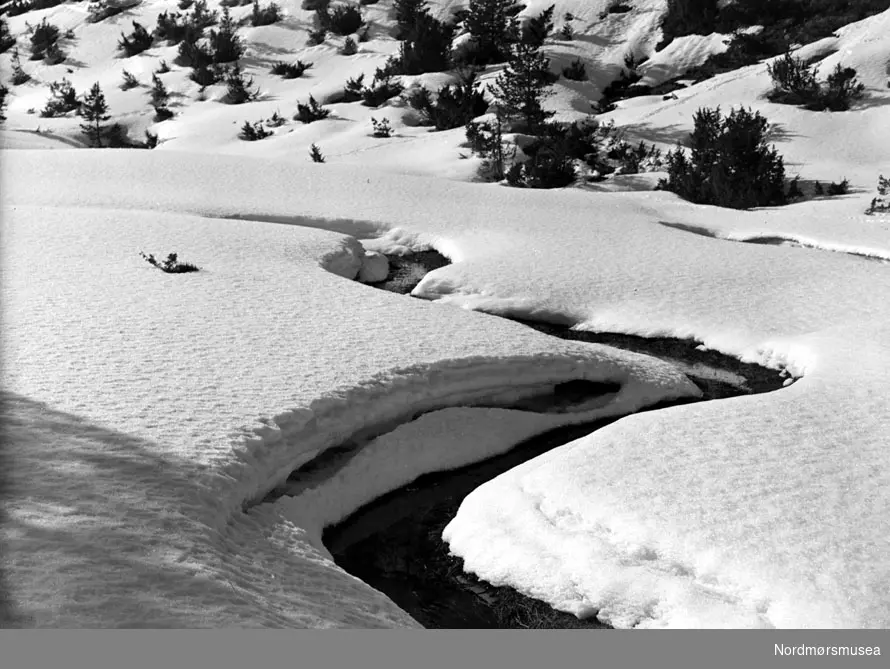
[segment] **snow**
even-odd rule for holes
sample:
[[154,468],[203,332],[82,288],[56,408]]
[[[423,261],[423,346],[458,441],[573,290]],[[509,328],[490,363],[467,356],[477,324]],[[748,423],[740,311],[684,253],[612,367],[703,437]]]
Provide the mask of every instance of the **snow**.
[[[890,429],[889,268],[890,248],[887,217],[864,215],[879,173],[888,174],[886,63],[890,10],[804,48],[827,56],[820,70],[853,63],[868,87],[868,102],[843,113],[817,113],[768,103],[766,64],[753,65],[677,92],[678,99],[636,98],[607,115],[634,138],[669,146],[690,131],[698,106],[751,104],[774,123],[774,140],[801,181],[851,179],[851,195],[743,212],[696,206],[652,188],[653,174],[616,178],[590,189],[528,191],[472,182],[476,161],[461,159],[462,132],[432,133],[411,124],[409,108],[335,103],[326,122],[285,125],[266,141],[242,142],[235,137],[242,121],[291,114],[296,102],[333,95],[349,77],[376,69],[395,48],[385,2],[364,8],[381,29],[354,57],[337,55],[338,42],[303,48],[309,13],[287,0],[283,25],[249,29],[248,68],[266,96],[240,108],[219,103],[220,86],[202,102],[181,68],[162,76],[181,103],[173,120],[153,125],[144,88],[117,90],[123,67],[147,81],[162,57],[172,63],[175,49],[161,45],[132,60],[111,57],[123,22],[84,24],[85,6],[65,5],[9,19],[14,35],[44,15],[74,32],[74,71],[22,61],[36,81],[14,89],[2,141],[3,438],[11,466],[2,532],[12,596],[28,627],[413,627],[417,624],[385,597],[335,566],[321,543],[321,531],[368,501],[425,473],[488,457],[537,432],[597,416],[634,414],[506,473],[470,494],[444,537],[480,578],[510,585],[579,615],[594,613],[617,627],[890,627],[890,464],[885,452]],[[634,413],[661,401],[699,394],[678,367],[612,348],[561,341],[478,311],[550,321],[581,329],[696,339],[708,348],[790,372],[798,381],[781,391]],[[558,1],[556,18],[572,10],[580,40],[547,44],[555,64],[583,56],[594,76],[587,85],[565,84],[551,102],[565,116],[577,115],[616,74],[629,47],[651,55],[664,0],[635,1],[635,11],[598,19],[607,2]],[[82,90],[98,80],[134,138],[153,127],[163,143],[154,151],[78,150],[77,120],[31,118],[26,110],[43,107],[47,83],[66,75]],[[409,298],[361,285],[382,273],[383,254],[435,248],[454,263],[427,275]],[[575,378],[619,383],[618,394],[564,415],[519,412],[509,405]],[[336,474],[272,503],[261,503],[266,493],[325,450],[357,439],[365,445]],[[650,60],[650,72],[711,54],[720,36],[681,39]],[[140,259],[139,251],[196,263],[198,273],[166,276]],[[312,60],[305,77],[288,82],[266,74],[275,59]],[[392,140],[369,138],[371,115],[393,122]],[[169,3],[144,3],[131,15],[149,26]],[[802,247],[742,243],[765,237],[791,240]],[[329,161],[313,165],[305,153],[316,141]],[[433,3],[444,16],[461,3]],[[551,4],[534,0],[523,17]]]

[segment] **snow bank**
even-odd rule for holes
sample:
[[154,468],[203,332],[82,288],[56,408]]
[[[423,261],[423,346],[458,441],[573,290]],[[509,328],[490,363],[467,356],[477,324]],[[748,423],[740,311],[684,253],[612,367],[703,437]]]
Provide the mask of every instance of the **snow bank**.
[[[173,212],[15,204],[17,189],[4,187],[2,267],[6,448],[13,464],[4,507],[11,520],[3,529],[14,598],[30,626],[384,626],[412,624],[392,603],[341,571],[313,547],[319,536],[280,517],[275,509],[242,510],[315,455],[365,429],[408,420],[416,413],[454,405],[507,402],[569,379],[611,380],[626,388],[614,410],[632,411],[662,399],[698,393],[677,370],[641,356],[559,342],[512,323],[372,290],[348,278],[359,270],[363,249],[354,238],[323,230],[261,222],[197,217]],[[143,262],[138,251],[164,256],[171,251],[202,268],[195,274],[167,275]],[[73,193],[75,183],[94,195],[103,191],[84,171],[60,172],[49,182]],[[171,170],[163,194],[190,187]],[[148,152],[118,152],[135,163]],[[130,190],[105,191],[119,202]]]

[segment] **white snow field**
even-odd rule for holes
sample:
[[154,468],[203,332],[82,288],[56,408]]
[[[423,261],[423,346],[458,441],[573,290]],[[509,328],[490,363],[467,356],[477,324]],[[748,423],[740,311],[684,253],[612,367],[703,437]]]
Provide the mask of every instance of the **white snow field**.
[[[117,59],[114,45],[133,18],[148,26],[175,2],[153,0],[100,24],[85,23],[86,4],[66,4],[9,19],[13,35],[45,16],[74,34],[71,69],[22,61],[35,81],[13,89],[0,143],[3,441],[8,463],[2,537],[7,583],[22,627],[417,627],[391,600],[334,565],[320,533],[372,499],[423,474],[487,458],[554,426],[608,416],[625,418],[491,480],[469,496],[443,536],[468,570],[579,615],[593,614],[616,627],[890,627],[890,264],[890,216],[864,216],[879,173],[890,174],[890,91],[886,88],[890,11],[842,29],[801,53],[828,53],[819,71],[852,63],[868,88],[867,102],[845,113],[816,113],[768,103],[766,65],[751,66],[679,91],[677,101],[654,96],[623,101],[608,115],[632,137],[669,146],[689,132],[697,107],[744,103],[766,114],[790,173],[821,182],[850,178],[851,195],[745,212],[698,206],[652,189],[653,175],[624,176],[581,188],[539,192],[473,182],[478,159],[461,159],[463,130],[429,134],[396,102],[374,111],[356,104],[332,104],[332,118],[308,125],[289,122],[258,143],[238,140],[238,126],[279,112],[288,119],[310,93],[323,100],[360,72],[370,75],[395,49],[387,0],[363,8],[377,28],[355,56],[338,55],[339,38],[303,49],[313,14],[286,0],[283,24],[241,30],[249,45],[245,64],[265,95],[247,106],[222,105],[223,86],[209,87],[204,102],[182,67],[162,76],[181,104],[170,121],[152,122],[145,88],[118,90],[122,68],[146,82],[162,58],[173,63],[175,47],[156,46],[134,59]],[[605,346],[566,342],[478,311],[562,323],[586,330],[687,338],[747,361],[787,370],[797,381],[781,391],[634,413],[659,402],[700,395],[680,368]],[[547,42],[556,69],[579,56],[587,60],[590,82],[560,82],[549,104],[564,118],[583,117],[630,47],[651,55],[666,0],[634,0],[635,11],[599,18],[608,1],[557,1],[556,17],[573,11],[580,40]],[[27,112],[44,104],[49,83],[64,75],[81,91],[100,80],[112,110],[136,138],[151,127],[162,143],[153,150],[82,150],[77,118],[44,119]],[[374,290],[353,279],[377,263],[371,254],[435,248],[454,262],[425,276],[412,298]],[[620,383],[620,392],[568,414],[538,414],[509,408],[511,403],[575,378]],[[297,467],[351,439],[367,445],[335,475],[267,503],[262,499]],[[664,80],[725,47],[720,35],[679,39],[640,69],[652,83]],[[196,263],[197,274],[165,275],[139,258],[140,251]],[[297,58],[315,63],[303,78],[286,81],[267,75],[271,62]],[[390,118],[397,133],[388,141],[370,137],[370,116]],[[313,165],[306,152],[317,141],[329,162]],[[522,15],[536,14],[552,2],[530,0]],[[433,2],[441,16],[464,3]],[[449,75],[410,77],[437,86]]]

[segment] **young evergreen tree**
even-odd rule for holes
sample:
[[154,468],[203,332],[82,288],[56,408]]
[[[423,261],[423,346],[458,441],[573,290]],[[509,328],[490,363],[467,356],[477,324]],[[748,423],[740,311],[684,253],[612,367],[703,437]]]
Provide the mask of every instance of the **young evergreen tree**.
[[429,72],[446,71],[451,65],[451,48],[455,26],[448,24],[444,24],[425,11],[414,16],[414,21],[405,41],[401,45],[398,60],[398,69],[402,74],[413,75]]
[[0,53],[3,53],[16,45],[16,37],[11,34],[9,30],[8,23],[2,18],[0,18]]
[[510,0],[470,0],[464,23],[473,39],[475,45],[473,56],[477,64],[484,64],[502,62],[508,58],[510,53],[510,45],[518,40],[518,25],[515,17],[511,16],[510,10],[514,3]]
[[250,90],[253,83],[253,78],[245,79],[239,64],[236,62],[228,71],[226,76],[227,94],[227,101],[231,104],[241,104],[256,99],[259,93],[258,90]]
[[102,147],[102,136],[107,127],[103,124],[111,118],[104,95],[97,81],[84,97],[81,107],[80,114],[85,122],[80,126],[91,142],[98,147]]
[[519,43],[515,47],[510,61],[505,69],[496,79],[492,91],[499,106],[508,120],[519,121],[523,129],[533,134],[540,130],[545,122],[552,116],[554,112],[545,111],[542,106],[543,99],[553,94],[550,88],[555,80],[555,75],[550,72],[550,60],[536,48],[527,44]]
[[21,64],[18,49],[15,49],[11,58],[12,74],[11,81],[13,85],[20,85],[30,80],[31,76],[25,72]]
[[551,5],[537,16],[530,19],[528,23],[523,30],[522,41],[527,44],[537,47],[543,46],[545,39],[553,32],[554,26],[553,16],[555,9],[555,5]]
[[320,148],[314,143],[310,147],[310,157],[313,162],[320,163],[325,163],[325,158],[321,152]]
[[676,193],[692,202],[741,209],[782,204],[786,201],[783,160],[774,147],[767,144],[767,120],[759,113],[741,107],[733,110],[724,118],[718,109],[701,108],[694,116],[694,130],[690,137],[691,152],[689,156],[679,147],[667,155],[668,180],[659,181],[659,187]]
[[414,27],[417,20],[420,16],[428,14],[428,4],[427,0],[394,0],[393,6],[395,11],[396,20],[398,28],[396,36],[398,40],[408,40],[412,38]]
[[160,108],[166,108],[169,100],[169,93],[164,83],[157,74],[152,74],[152,87],[150,91],[151,100],[151,104],[156,110]]
[[228,7],[224,7],[218,30],[211,30],[210,41],[214,63],[224,63],[236,61],[244,54],[244,46],[240,38],[237,34],[237,27],[230,14]]

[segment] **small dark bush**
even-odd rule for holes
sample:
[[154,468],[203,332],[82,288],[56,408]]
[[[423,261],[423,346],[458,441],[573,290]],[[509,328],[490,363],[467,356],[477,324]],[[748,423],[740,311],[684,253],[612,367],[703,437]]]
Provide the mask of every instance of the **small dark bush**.
[[285,79],[290,79],[299,78],[308,69],[313,65],[310,63],[305,63],[299,60],[296,63],[290,64],[280,61],[276,62],[271,69],[271,73],[277,75],[281,76]]
[[576,58],[569,66],[563,69],[562,74],[567,79],[577,81],[584,81],[588,79],[584,62],[580,58]]
[[324,108],[310,95],[308,105],[297,103],[298,111],[294,119],[306,124],[325,119],[331,114],[330,110]]
[[362,105],[370,107],[378,107],[388,100],[399,95],[403,89],[403,85],[399,82],[393,80],[391,76],[385,74],[378,70],[370,87],[363,88],[361,92],[362,100]]
[[154,37],[142,25],[133,20],[133,30],[129,36],[121,32],[121,38],[118,46],[124,53],[126,57],[131,57],[143,52],[152,47]]
[[154,72],[157,74],[163,74],[167,73],[172,70],[164,58],[159,63],[157,70]]
[[4,53],[16,45],[16,37],[11,34],[9,30],[8,24],[4,19],[0,18],[0,53]]
[[877,213],[881,213],[890,212],[890,179],[884,177],[881,174],[878,178],[878,184],[877,188],[879,196],[872,199],[869,207],[866,211],[866,214],[871,215]]
[[563,40],[570,41],[574,40],[575,32],[573,27],[569,22],[563,25],[560,31],[560,35]]
[[340,51],[341,54],[347,56],[353,55],[357,53],[358,49],[357,43],[355,41],[352,37],[347,37]]
[[307,42],[308,45],[313,46],[322,44],[325,40],[327,35],[327,30],[324,28],[319,28],[319,29],[311,31],[310,30]]
[[351,4],[341,4],[321,10],[316,10],[319,17],[320,25],[331,33],[342,36],[351,35],[357,32],[361,27],[363,23],[363,19],[359,7]]
[[690,137],[691,147],[690,158],[679,146],[667,155],[668,179],[659,181],[659,187],[671,191],[692,202],[739,209],[785,204],[783,160],[774,147],[767,144],[767,120],[762,116],[740,107],[732,110],[726,118],[722,116],[719,109],[702,108],[694,116],[694,131]]
[[166,273],[186,273],[199,271],[198,267],[190,263],[185,263],[178,261],[178,255],[175,253],[170,253],[165,261],[160,261],[156,260],[153,254],[147,255],[140,251],[140,256],[150,264]]
[[214,63],[227,63],[239,60],[244,52],[244,45],[237,33],[237,27],[231,16],[228,8],[224,8],[222,17],[217,30],[210,31],[210,44]]
[[165,106],[160,106],[155,108],[154,122],[162,122],[168,120],[174,116],[174,112]]
[[247,79],[244,76],[238,63],[236,63],[228,69],[225,80],[227,88],[226,101],[230,104],[242,104],[256,99],[259,95],[258,89],[250,90],[253,83],[253,78]]
[[208,68],[213,62],[213,55],[207,47],[197,42],[190,42],[186,40],[179,43],[177,59],[175,61],[178,65],[191,68],[195,70]]
[[313,143],[310,147],[310,157],[314,163],[324,163],[325,159],[320,149],[317,145]]
[[767,96],[770,101],[778,103],[795,105],[808,103],[816,99],[819,94],[819,88],[815,74],[815,68],[810,67],[807,63],[787,53],[784,57],[767,66],[767,70],[773,82],[774,89]]
[[486,112],[489,106],[489,101],[475,82],[475,77],[470,77],[460,84],[442,86],[438,91],[434,102],[429,90],[424,87],[415,90],[408,98],[409,105],[422,113],[424,125],[433,125],[436,130],[447,130],[467,125],[470,121]]
[[821,89],[820,102],[823,108],[832,111],[845,111],[849,109],[852,102],[864,97],[865,85],[857,81],[855,68],[845,68],[838,64],[832,74],[828,76],[825,86]]
[[783,104],[800,105],[812,111],[843,111],[848,110],[852,102],[863,97],[865,88],[856,78],[856,70],[852,68],[844,68],[839,63],[823,84],[816,81],[815,70],[799,59],[786,54],[783,58],[768,66],[768,71],[773,81],[774,88],[767,95],[770,101]]
[[804,194],[799,185],[799,176],[795,176],[790,182],[788,191],[785,198],[789,201],[791,201],[802,198]]
[[245,121],[239,133],[239,138],[245,141],[257,141],[272,135],[273,133],[265,129],[262,122],[258,121],[252,124],[248,121]]
[[830,196],[844,195],[850,193],[849,188],[850,184],[848,179],[844,178],[840,183],[836,183],[832,181],[829,185],[827,189],[827,195]]
[[203,88],[217,83],[223,79],[224,73],[221,69],[215,66],[203,65],[192,69],[189,78],[196,83]]
[[456,26],[444,23],[434,18],[424,8],[422,12],[414,15],[411,23],[402,27],[405,38],[400,47],[399,56],[395,59],[394,68],[397,73],[411,75],[448,70],[451,65],[451,47]]
[[152,74],[152,87],[150,91],[151,102],[150,105],[156,109],[160,107],[166,107],[169,100],[169,93],[164,83],[157,74]]
[[158,135],[155,133],[153,133],[146,129],[144,135],[145,133],[145,148],[151,149],[155,148],[158,144]]
[[280,127],[286,123],[286,119],[283,117],[276,110],[270,118],[266,120],[265,124],[269,127]]
[[519,41],[520,33],[514,10],[516,6],[512,0],[470,0],[463,24],[473,39],[473,49],[470,56],[473,63],[480,65],[503,62],[509,58],[512,45]]
[[312,11],[325,10],[329,7],[331,0],[303,0],[301,4],[301,8],[308,11]]
[[250,21],[251,25],[255,27],[269,25],[279,22],[283,17],[280,6],[273,1],[268,5],[264,7],[260,7],[258,0],[253,0],[253,8]]
[[814,184],[814,195],[817,196],[822,196],[826,193],[822,185],[818,180]]
[[472,121],[466,125],[466,136],[469,147],[483,159],[478,171],[478,176],[485,181],[500,181],[506,177],[508,158],[503,137],[503,122],[500,115],[496,115],[495,120],[482,122]]
[[31,76],[25,72],[21,64],[19,54],[17,49],[14,49],[11,61],[12,70],[11,83],[17,86],[25,83],[31,79]]
[[557,124],[549,123],[542,128],[542,134],[529,145],[525,147],[523,152],[528,156],[527,160],[515,164],[506,172],[506,178],[509,185],[516,187],[548,189],[565,187],[574,182],[576,175],[574,164],[568,142],[567,130]]
[[52,47],[57,45],[57,42],[60,36],[60,32],[58,27],[48,22],[45,16],[39,25],[35,26],[30,38],[31,50],[31,60],[41,60],[45,58],[48,50]]
[[373,136],[379,138],[389,138],[392,134],[392,128],[387,118],[380,121],[372,117],[371,119],[373,130]]
[[57,117],[79,109],[79,105],[76,92],[69,80],[63,78],[61,81],[53,82],[49,84],[51,98],[47,102],[40,114],[43,117]]
[[346,81],[343,93],[343,102],[354,102],[362,99],[365,88],[363,84],[364,78],[364,74],[362,74],[357,77],[351,78]]
[[54,65],[62,63],[66,60],[67,56],[62,50],[58,43],[56,43],[49,46],[45,52],[44,61],[47,65]]

